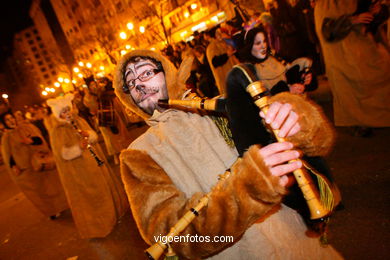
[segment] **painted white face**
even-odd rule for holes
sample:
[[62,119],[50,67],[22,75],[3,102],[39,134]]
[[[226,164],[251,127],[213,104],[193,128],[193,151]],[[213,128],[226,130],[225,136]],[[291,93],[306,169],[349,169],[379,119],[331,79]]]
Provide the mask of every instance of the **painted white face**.
[[71,110],[69,106],[64,107],[61,111],[59,117],[60,115],[60,118],[65,120],[69,122],[72,120],[72,115]]
[[267,43],[265,37],[265,35],[261,32],[260,32],[256,34],[252,48],[251,53],[253,56],[259,59],[263,59],[266,58],[267,54]]
[[130,95],[131,95],[136,105],[149,114],[152,115],[154,110],[157,109],[161,111],[165,110],[158,106],[158,99],[168,99],[168,94],[165,80],[165,76],[163,72],[157,69],[157,66],[153,62],[148,59],[144,59],[133,63],[129,63],[126,67],[125,75],[126,83],[130,91]]
[[5,114],[4,121],[7,126],[8,127],[12,129],[16,128],[16,121],[14,117],[10,114],[7,114],[6,116]]

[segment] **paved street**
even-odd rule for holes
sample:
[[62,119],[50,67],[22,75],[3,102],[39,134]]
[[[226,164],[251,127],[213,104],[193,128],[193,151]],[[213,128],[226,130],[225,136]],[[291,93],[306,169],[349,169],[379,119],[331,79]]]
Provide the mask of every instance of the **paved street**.
[[[354,137],[350,135],[349,130],[344,128],[337,128],[338,139],[334,150],[328,159],[331,168],[342,193],[345,209],[337,211],[330,224],[330,240],[339,251],[348,259],[387,259],[390,246],[389,218],[390,172],[390,129],[375,129],[373,137],[367,138]],[[141,239],[134,222],[129,212],[124,216],[111,234],[107,238],[84,240],[79,238],[69,211],[65,212],[59,219],[53,221],[43,217],[19,191],[11,181],[2,165],[0,171],[0,260],[48,259],[63,260],[67,259],[98,260],[146,259],[142,252],[147,246]],[[322,105],[330,117],[331,113],[330,93],[326,87],[326,81],[322,81],[321,88],[315,93],[314,98]]]

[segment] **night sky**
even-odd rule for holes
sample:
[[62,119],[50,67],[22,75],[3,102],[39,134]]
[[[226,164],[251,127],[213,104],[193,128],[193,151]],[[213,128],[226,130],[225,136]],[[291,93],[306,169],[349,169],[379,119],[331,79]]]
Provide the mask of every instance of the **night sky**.
[[2,63],[7,56],[11,55],[13,38],[14,33],[24,29],[33,24],[32,20],[29,16],[29,10],[32,0],[13,0],[9,1],[3,1],[2,3],[0,19],[0,62]]

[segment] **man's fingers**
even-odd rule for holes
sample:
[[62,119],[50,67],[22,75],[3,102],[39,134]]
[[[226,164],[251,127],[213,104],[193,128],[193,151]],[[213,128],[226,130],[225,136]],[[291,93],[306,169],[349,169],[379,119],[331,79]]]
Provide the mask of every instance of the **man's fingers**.
[[279,165],[270,169],[272,175],[277,176],[282,176],[294,171],[302,167],[302,163],[299,159],[298,161],[296,161],[286,164]]
[[283,164],[291,160],[293,160],[299,158],[300,154],[298,151],[294,150],[291,150],[283,152],[273,154],[265,158],[264,159],[265,164],[270,167],[273,167],[280,164]]
[[275,102],[270,105],[267,113],[265,119],[267,124],[269,124],[274,121],[275,118],[277,113],[282,105],[282,104],[278,102]]
[[284,176],[280,177],[279,183],[281,186],[288,187],[292,186],[295,182],[295,180],[294,176],[290,175],[282,175]]
[[279,129],[280,127],[283,123],[289,114],[292,108],[292,107],[290,104],[286,103],[282,105],[278,111],[274,120],[272,121],[271,122],[271,127],[274,129]]
[[293,148],[293,144],[289,142],[283,142],[279,143],[277,142],[268,145],[260,149],[260,154],[262,157],[264,159],[273,154],[288,150],[292,149]]
[[300,124],[297,122],[291,129],[287,134],[287,137],[293,136],[294,135],[300,131],[301,129]]
[[284,137],[287,135],[296,124],[298,120],[298,116],[295,112],[291,111],[288,116],[286,121],[283,124],[278,134],[278,136],[283,138]]

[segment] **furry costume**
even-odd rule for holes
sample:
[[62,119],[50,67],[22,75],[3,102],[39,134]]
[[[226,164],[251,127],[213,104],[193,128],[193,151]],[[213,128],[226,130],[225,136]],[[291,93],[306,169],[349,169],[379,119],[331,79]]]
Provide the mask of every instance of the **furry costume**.
[[[51,144],[58,168],[59,172],[72,213],[73,218],[80,235],[83,238],[105,237],[109,234],[120,217],[124,214],[128,207],[128,205],[122,183],[119,177],[109,168],[102,152],[97,145],[93,147],[99,158],[106,162],[100,168],[97,163],[88,150],[80,148],[80,138],[78,134],[71,124],[64,120],[56,117],[55,124],[50,132]],[[97,135],[91,128],[84,119],[74,114],[73,119],[78,128],[89,133],[89,142],[94,144],[97,140]],[[48,104],[52,107],[59,106],[59,112],[66,104],[56,103],[56,100],[48,100]]]
[[[66,200],[65,194],[56,169],[38,172],[34,171],[31,164],[32,155],[39,150],[47,152],[51,152],[50,151],[38,128],[31,124],[26,122],[11,130],[7,130],[2,137],[2,155],[6,166],[10,174],[11,178],[25,195],[28,200],[30,200],[35,207],[46,216],[53,216],[69,207]],[[22,138],[19,132],[29,133],[32,137],[40,139],[42,143],[39,145],[26,144],[22,142]],[[15,175],[12,169],[11,160],[21,171],[20,175]]]
[[[300,115],[300,120],[306,127],[293,136],[288,139],[298,148],[304,151],[306,156],[302,158],[331,181],[333,180],[329,169],[321,156],[327,155],[332,147],[334,138],[334,130],[321,111],[320,107],[313,102],[306,99],[304,95],[295,95],[284,92],[270,98],[271,103],[275,100],[284,103],[290,103],[293,107],[294,111],[302,111]],[[227,95],[227,109],[231,131],[232,131],[234,142],[241,157],[252,144],[260,144],[264,146],[276,141],[263,125],[262,120],[259,115],[259,109],[252,100],[251,95],[245,91],[250,82],[239,68],[235,68],[228,74]],[[285,68],[278,62],[274,63],[275,61],[267,62],[268,59],[276,60],[272,57],[268,57],[266,61],[255,66],[251,64],[245,64],[245,67],[256,76],[273,95],[277,87],[273,87],[277,82],[287,80],[284,74]],[[298,185],[289,188],[291,189],[289,195],[284,198],[284,203],[289,206],[299,210],[307,221],[310,217],[310,213],[308,209],[307,204]],[[270,64],[278,64],[279,70],[274,70]],[[299,59],[294,62],[304,61],[304,59]],[[318,122],[324,122],[319,125]]]
[[[209,117],[170,109],[160,113],[156,109],[152,117],[141,111],[140,115],[148,117],[149,130],[130,145],[129,149],[121,153],[121,172],[135,221],[142,237],[149,244],[156,242],[156,236],[165,235],[168,231],[187,210],[195,205],[200,197],[216,184],[218,175],[232,167],[232,176],[226,180],[222,189],[212,193],[208,206],[201,211],[199,216],[184,230],[183,234],[202,235],[230,235],[234,237],[234,243],[173,243],[174,250],[183,257],[193,259],[212,257],[212,259],[340,259],[339,255],[330,247],[326,249],[321,248],[317,240],[304,236],[305,227],[299,215],[294,211],[280,204],[282,197],[286,192],[285,188],[279,185],[277,177],[272,176],[259,154],[259,146],[252,146],[239,163],[233,164],[238,156],[237,151],[226,144],[218,129]],[[115,87],[117,95],[126,106],[134,111],[140,111],[130,96],[123,93],[122,89],[124,82],[123,72],[127,62],[132,56],[148,56],[161,61],[164,70],[169,97],[174,99],[178,97],[175,80],[176,72],[171,70],[170,62],[162,56],[151,51],[144,50],[131,52],[124,56],[116,73]],[[314,133],[309,131],[306,135],[310,136]]]

